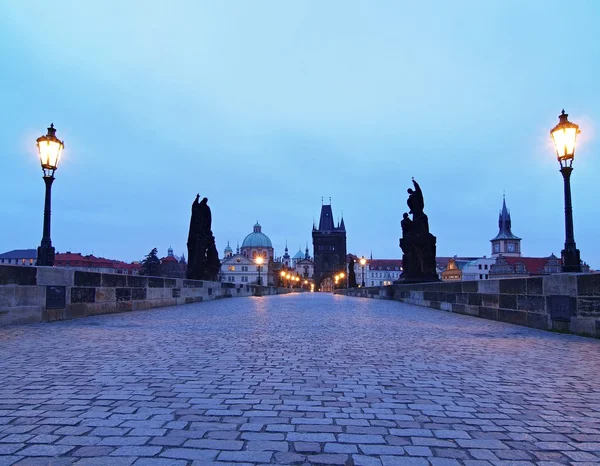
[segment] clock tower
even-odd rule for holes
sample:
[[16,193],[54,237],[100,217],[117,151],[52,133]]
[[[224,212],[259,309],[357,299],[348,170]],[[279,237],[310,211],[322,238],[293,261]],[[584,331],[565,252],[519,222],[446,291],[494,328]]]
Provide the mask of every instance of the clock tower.
[[499,215],[499,233],[491,240],[492,248],[492,257],[497,257],[501,255],[511,257],[521,257],[521,239],[513,234],[511,230],[511,217],[506,205],[505,199],[503,195],[503,205]]

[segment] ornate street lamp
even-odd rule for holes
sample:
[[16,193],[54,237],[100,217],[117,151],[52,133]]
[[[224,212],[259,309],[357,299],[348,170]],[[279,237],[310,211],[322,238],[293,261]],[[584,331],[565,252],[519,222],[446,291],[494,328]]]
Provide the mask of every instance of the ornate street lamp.
[[46,189],[45,194],[44,220],[43,227],[43,236],[37,252],[37,265],[42,266],[54,266],[55,251],[51,241],[51,187],[54,180],[54,174],[57,169],[64,146],[64,142],[60,140],[56,137],[56,130],[53,124],[50,125],[47,135],[39,137],[36,141]]
[[573,169],[572,165],[573,163],[577,136],[580,132],[578,125],[568,121],[568,116],[563,109],[559,118],[559,122],[550,132],[553,141],[555,146],[560,167],[560,171],[563,177],[564,183],[565,215],[565,247],[561,254],[562,258],[562,272],[581,272],[580,252],[576,247],[574,235],[571,194],[570,179]]
[[261,274],[262,266],[264,261],[262,257],[261,258],[260,256],[255,259],[256,266],[257,264],[258,278],[258,285],[261,286],[262,286]]
[[365,287],[365,266],[367,262],[364,256],[362,256],[359,262],[362,268],[362,287]]

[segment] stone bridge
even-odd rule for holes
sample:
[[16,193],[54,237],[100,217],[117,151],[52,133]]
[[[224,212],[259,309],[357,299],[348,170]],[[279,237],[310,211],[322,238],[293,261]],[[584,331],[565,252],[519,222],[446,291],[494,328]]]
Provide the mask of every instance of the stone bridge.
[[0,328],[0,465],[230,465],[299,464],[387,466],[404,465],[593,465],[600,463],[600,342],[595,339],[556,333],[386,300],[363,299],[319,293],[303,293],[268,297],[220,300],[61,321]]

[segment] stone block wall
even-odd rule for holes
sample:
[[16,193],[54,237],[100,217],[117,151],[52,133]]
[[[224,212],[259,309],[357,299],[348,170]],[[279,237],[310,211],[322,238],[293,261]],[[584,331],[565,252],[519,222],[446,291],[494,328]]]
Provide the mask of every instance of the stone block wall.
[[354,296],[394,300],[427,307],[548,330],[567,331],[582,335],[600,337],[600,274],[556,274],[552,275],[524,278],[398,285],[379,287],[370,287],[336,291],[339,293]]
[[[86,316],[118,312],[123,312],[192,303],[229,297],[253,296],[255,285],[246,285],[193,280],[86,272],[54,267],[25,267],[0,265],[0,326],[28,323],[54,321]],[[262,295],[286,293],[284,289],[262,286]]]

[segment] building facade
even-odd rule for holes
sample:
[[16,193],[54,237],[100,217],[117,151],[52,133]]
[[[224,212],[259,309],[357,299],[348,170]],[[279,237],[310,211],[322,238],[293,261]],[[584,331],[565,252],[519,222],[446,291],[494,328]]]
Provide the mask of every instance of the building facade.
[[[259,274],[258,267],[255,262],[246,256],[241,254],[234,254],[224,258],[221,263],[220,280],[224,282],[240,284],[257,284],[258,282]],[[267,275],[263,273],[266,269],[264,264],[261,269],[261,281],[263,285],[266,283]]]
[[346,230],[343,217],[336,227],[335,226],[331,204],[327,205],[322,205],[318,229],[313,223],[312,237],[314,252],[313,251],[314,263],[314,280],[316,289],[322,291],[331,291],[333,288],[333,279],[334,275],[340,272],[346,271]]
[[27,249],[23,250],[12,250],[5,253],[0,254],[0,264],[7,265],[30,266],[35,266],[37,262],[37,249]]
[[470,261],[466,264],[462,270],[462,280],[485,280],[490,279],[490,274],[492,265],[496,264],[497,258],[492,257],[488,258],[484,256],[483,258],[478,258]]

